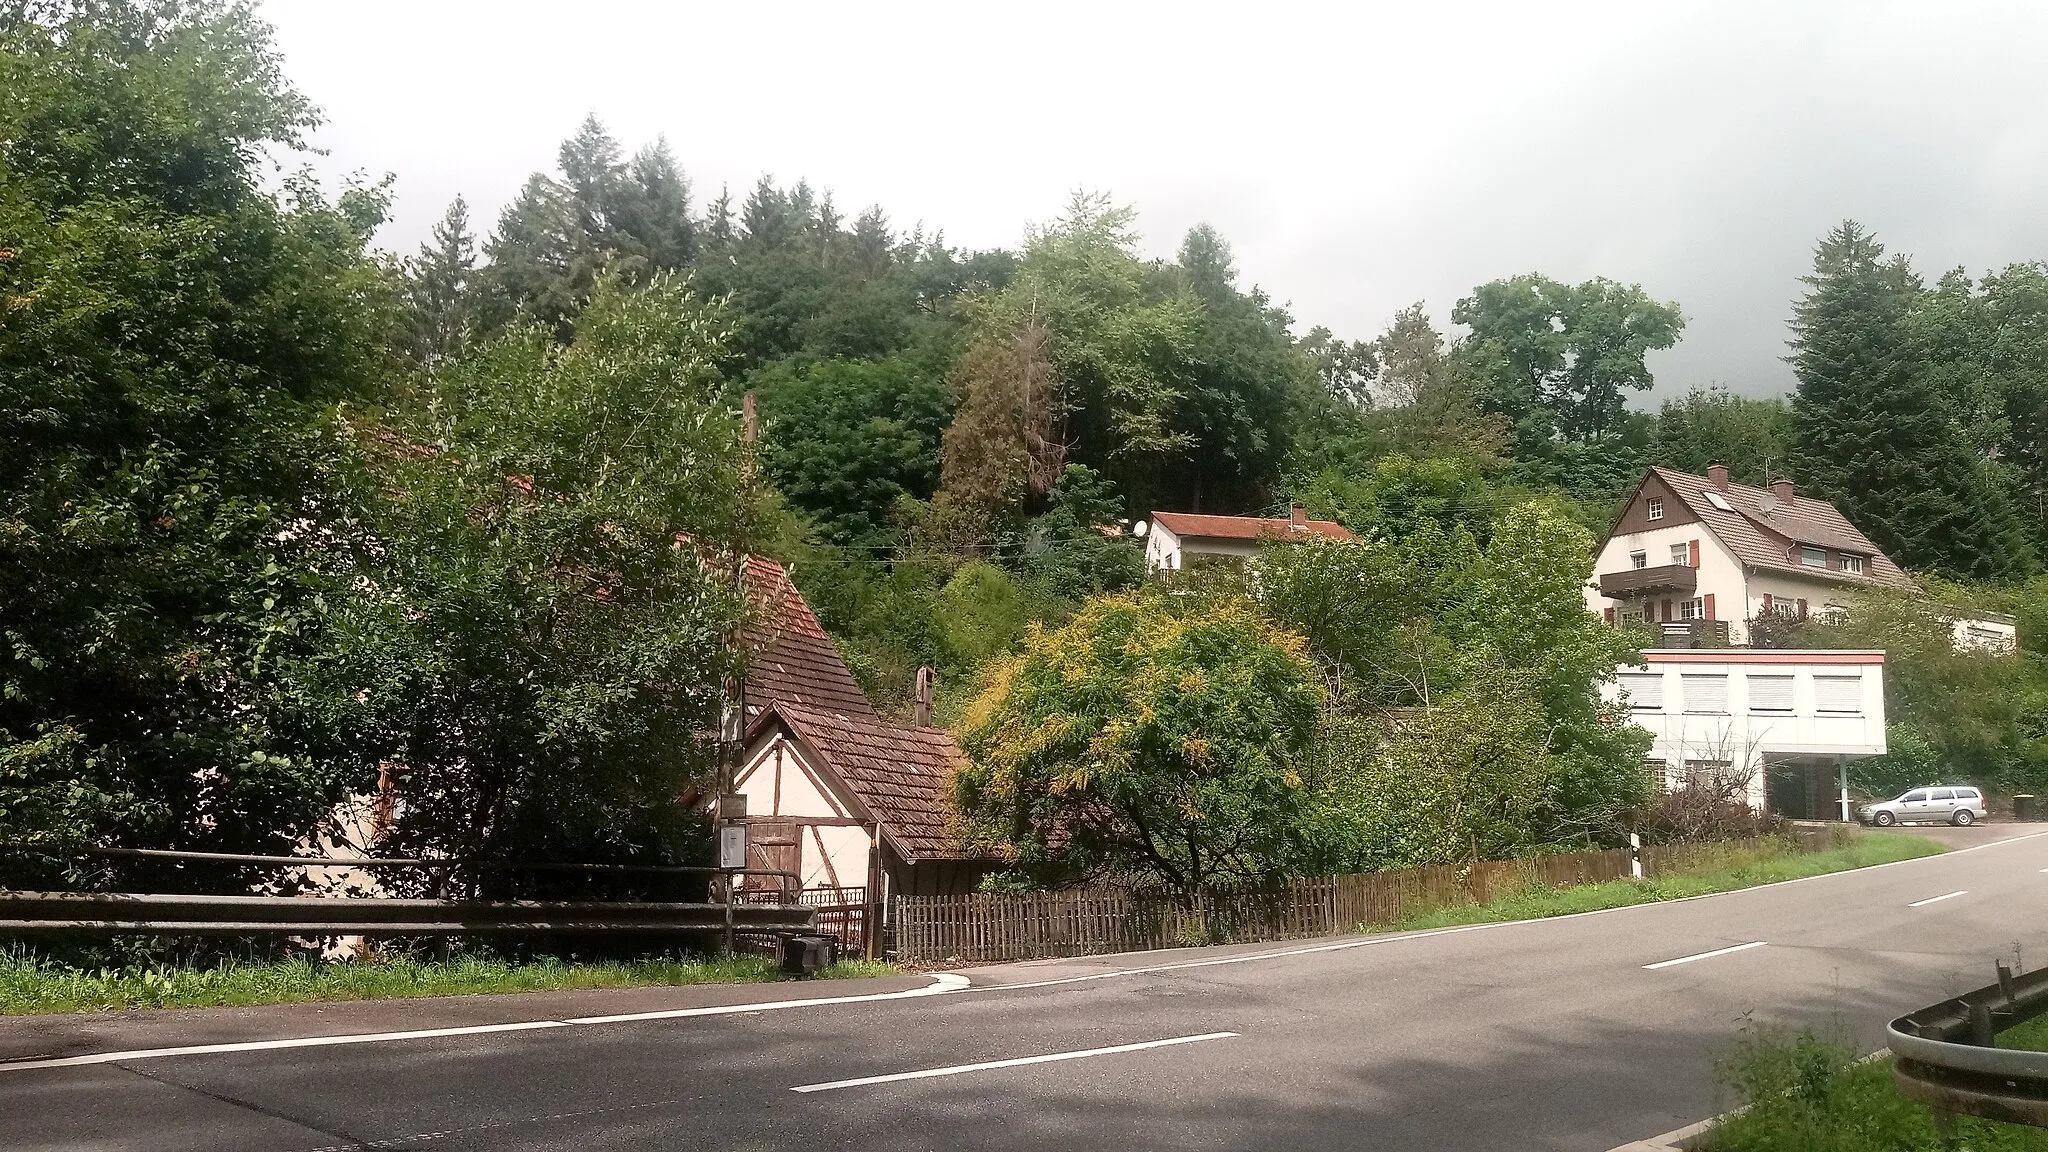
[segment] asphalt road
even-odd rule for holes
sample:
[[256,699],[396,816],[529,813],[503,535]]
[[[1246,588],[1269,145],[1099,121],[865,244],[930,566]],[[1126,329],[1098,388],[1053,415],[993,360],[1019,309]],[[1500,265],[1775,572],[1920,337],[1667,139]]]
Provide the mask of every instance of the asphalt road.
[[[971,970],[959,978],[483,998],[452,1001],[0,1021],[0,1146],[10,1150],[639,1149],[1563,1149],[1597,1152],[1692,1122],[1721,1109],[1710,1068],[1747,1021],[1829,1028],[1875,1048],[1888,1017],[1989,981],[1994,957],[2048,961],[2048,837],[2012,838],[2031,829],[1987,828],[1966,833],[1972,851],[1715,897],[1569,918],[1429,933],[1037,963]],[[177,1045],[270,1042],[325,1037],[307,1046],[117,1058],[52,1067],[47,1061]],[[523,1022],[541,1027],[341,1044],[334,1035]],[[693,1014],[602,1023],[587,1017],[664,1010]],[[776,1007],[762,1001],[793,996],[839,1001]],[[753,1006],[704,1015],[705,1006],[738,1001]]]

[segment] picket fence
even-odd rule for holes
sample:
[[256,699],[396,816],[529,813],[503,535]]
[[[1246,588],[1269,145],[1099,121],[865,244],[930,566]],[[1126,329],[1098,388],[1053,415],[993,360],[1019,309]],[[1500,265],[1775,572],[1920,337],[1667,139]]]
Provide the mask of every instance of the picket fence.
[[[1481,903],[1536,886],[1559,888],[1622,878],[1631,875],[1631,851],[1617,849],[1296,880],[1277,887],[1213,891],[1188,901],[1145,889],[1093,888],[1020,895],[982,894],[894,898],[889,927],[897,959],[910,964],[986,963],[1210,944],[1262,942],[1332,935],[1397,923],[1406,917],[1453,906]],[[1788,837],[1803,851],[1822,851],[1846,842],[1845,828],[1799,827],[1776,837],[1646,846],[1641,850],[1646,877],[1734,862],[1783,846]]]

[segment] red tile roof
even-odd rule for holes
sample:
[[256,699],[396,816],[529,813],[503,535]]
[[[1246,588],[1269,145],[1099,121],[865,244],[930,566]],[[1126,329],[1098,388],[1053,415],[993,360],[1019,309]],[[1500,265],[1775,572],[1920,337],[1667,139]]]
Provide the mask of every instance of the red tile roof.
[[1152,520],[1182,538],[1261,539],[1280,539],[1309,535],[1347,541],[1356,539],[1355,535],[1338,523],[1330,521],[1309,520],[1297,530],[1289,519],[1224,516],[1153,511]]
[[835,645],[779,563],[764,558],[748,557],[745,575],[746,592],[757,619],[746,628],[743,639],[749,654],[746,690],[749,717],[754,716],[773,703],[786,702],[864,717],[876,716],[873,707],[839,655]]
[[964,757],[949,734],[942,729],[893,725],[871,714],[851,715],[780,701],[755,721],[756,730],[779,719],[804,750],[806,760],[838,780],[881,826],[892,848],[907,861],[930,859],[977,859],[982,855],[964,848],[946,792],[948,778]]
[[[1733,511],[1718,509],[1706,495],[1717,490],[1709,478],[1655,466],[1650,471],[1663,481],[1739,560],[1754,567],[1852,585],[1886,587],[1917,592],[1917,584],[1828,501],[1796,495],[1789,500],[1776,499],[1768,489],[1733,483],[1721,494]],[[1804,566],[1796,556],[1797,547],[1804,543],[1867,557],[1863,574]]]

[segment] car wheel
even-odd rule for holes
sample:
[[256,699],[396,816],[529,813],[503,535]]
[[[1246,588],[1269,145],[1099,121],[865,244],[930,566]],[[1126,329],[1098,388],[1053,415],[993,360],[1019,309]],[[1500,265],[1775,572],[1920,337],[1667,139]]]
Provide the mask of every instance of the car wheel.
[[1889,827],[1895,823],[1895,818],[1892,813],[1885,811],[1880,811],[1872,816],[1872,821],[1876,826],[1883,827]]
[[1968,809],[1959,809],[1952,817],[1952,823],[1957,826],[1969,826],[1975,821],[1975,813]]

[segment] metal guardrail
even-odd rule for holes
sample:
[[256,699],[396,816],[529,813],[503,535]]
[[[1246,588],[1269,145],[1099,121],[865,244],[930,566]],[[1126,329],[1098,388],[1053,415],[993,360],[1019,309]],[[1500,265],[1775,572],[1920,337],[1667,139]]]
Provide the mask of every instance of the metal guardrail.
[[1956,1115],[1968,1115],[2012,1123],[2048,1128],[2048,1053],[1995,1047],[1997,1033],[2048,1012],[2048,968],[2018,976],[2002,961],[1996,965],[1998,982],[1893,1020],[1887,1029],[1896,1082],[1903,1093],[1930,1105],[1945,1129]]
[[517,901],[180,895],[172,894],[37,892],[0,892],[0,932],[58,931],[246,934],[279,933],[299,935],[545,932],[664,932],[723,929],[729,924],[743,932],[797,931],[810,927],[815,911],[798,905],[635,902]]
[[[732,883],[742,876],[770,876],[781,880],[781,902],[496,901],[398,898],[0,891],[0,933],[43,932],[346,935],[460,934],[518,932],[630,932],[723,931],[729,951],[734,933],[797,932],[812,927],[816,912],[790,898],[802,878],[791,871],[693,866],[468,861],[449,859],[301,857],[146,849],[94,848],[74,851],[97,856],[309,868],[511,869],[616,874],[718,875]],[[1,850],[48,851],[34,846],[0,845]]]

